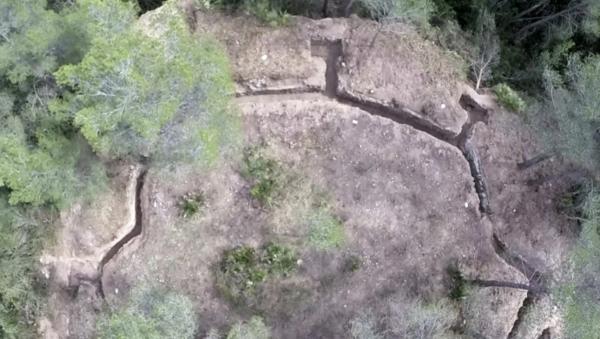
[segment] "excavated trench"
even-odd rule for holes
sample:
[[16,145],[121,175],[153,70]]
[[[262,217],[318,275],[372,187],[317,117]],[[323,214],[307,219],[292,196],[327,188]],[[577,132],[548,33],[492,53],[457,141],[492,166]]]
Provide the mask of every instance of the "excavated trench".
[[[434,124],[422,118],[416,113],[407,108],[396,106],[391,107],[377,102],[364,99],[359,99],[347,93],[339,91],[338,64],[343,53],[343,46],[340,40],[330,41],[312,40],[313,56],[322,57],[326,60],[325,90],[315,88],[278,90],[262,90],[240,95],[240,97],[315,93],[334,100],[341,104],[358,108],[373,115],[380,116],[411,127],[459,149],[469,164],[471,174],[480,203],[480,211],[485,214],[491,214],[488,192],[483,168],[475,147],[471,141],[473,126],[478,122],[487,123],[488,112],[467,95],[461,97],[459,103],[468,113],[468,120],[463,126],[460,134],[456,136]],[[505,244],[494,234],[493,238],[494,248],[497,254],[508,264],[518,270],[529,279],[530,285],[516,284],[507,287],[527,289],[529,294],[519,312],[519,315],[509,335],[509,339],[521,321],[525,308],[530,306],[533,302],[533,287],[540,290],[543,285],[543,277],[520,257],[509,252]],[[143,168],[136,179],[135,198],[135,224],[133,228],[108,250],[102,258],[98,266],[98,276],[92,283],[96,285],[98,294],[103,298],[102,276],[104,267],[121,249],[142,233],[143,228],[142,219],[141,195],[147,170]],[[485,282],[481,280],[481,285],[485,287]],[[536,281],[536,285],[531,284]]]
[[338,65],[343,55],[343,46],[341,40],[311,40],[312,56],[324,58],[326,62],[325,87],[325,95],[342,104],[358,108],[370,114],[383,117],[392,120],[397,123],[410,126],[439,140],[458,148],[468,162],[480,203],[480,211],[486,214],[491,214],[486,181],[482,165],[476,149],[470,141],[474,125],[478,122],[488,123],[488,111],[482,107],[472,98],[468,95],[462,95],[459,101],[460,106],[468,113],[468,120],[463,126],[459,135],[455,136],[450,132],[421,117],[418,113],[399,105],[390,106],[372,100],[356,98],[348,93],[339,90]]
[[136,179],[136,183],[134,199],[135,199],[135,219],[133,228],[107,251],[100,262],[98,269],[99,273],[98,290],[98,294],[103,298],[105,297],[102,282],[104,266],[126,245],[137,236],[141,235],[143,228],[142,217],[143,217],[142,213],[141,196],[147,172],[147,168],[143,167]]
[[96,270],[93,274],[86,273],[76,270],[70,274],[69,283],[67,290],[71,293],[73,298],[77,297],[80,285],[84,282],[92,285],[96,290],[96,294],[103,299],[105,298],[102,282],[104,266],[125,246],[136,237],[140,235],[143,229],[142,218],[141,196],[147,171],[147,167],[142,167],[136,178],[134,193],[134,218],[133,227],[108,249],[97,263]]
[[[530,309],[534,306],[540,295],[548,293],[547,286],[548,283],[547,278],[543,273],[536,269],[520,256],[510,251],[506,244],[500,238],[495,232],[493,235],[493,246],[496,253],[508,264],[523,274],[529,280],[527,285],[522,284],[524,288],[520,288],[527,290],[527,295],[517,313],[517,317],[506,339],[516,338],[517,333],[524,322],[524,318]],[[540,337],[544,337],[544,331]]]
[[[312,40],[311,44],[313,56],[322,58],[326,61],[325,90],[311,88],[302,90],[279,90],[256,92],[243,96],[300,94],[318,93],[341,104],[358,108],[370,114],[387,118],[397,123],[410,126],[439,140],[459,149],[468,163],[470,171],[479,200],[479,209],[484,215],[492,217],[487,184],[483,166],[477,151],[476,147],[472,141],[473,127],[478,122],[488,123],[489,112],[475,101],[469,94],[462,95],[459,101],[460,106],[468,113],[468,119],[457,136],[428,121],[409,109],[395,105],[391,107],[371,100],[361,99],[339,90],[338,65],[343,55],[343,46],[340,40],[329,41],[323,40]],[[501,259],[524,275],[528,280],[530,284],[525,284],[493,280],[476,280],[475,283],[482,287],[501,287],[527,290],[527,296],[518,311],[517,318],[509,333],[508,338],[514,337],[528,309],[534,304],[536,295],[547,293],[545,277],[522,258],[511,252],[494,232],[492,241],[495,252]]]

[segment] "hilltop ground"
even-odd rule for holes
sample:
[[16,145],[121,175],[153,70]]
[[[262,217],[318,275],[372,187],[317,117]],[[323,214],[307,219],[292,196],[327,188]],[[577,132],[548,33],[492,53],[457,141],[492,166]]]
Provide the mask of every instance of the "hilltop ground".
[[[54,281],[48,317],[42,322],[45,338],[86,338],[94,336],[95,320],[105,301],[113,307],[123,303],[133,285],[152,284],[189,295],[199,316],[198,338],[213,328],[225,330],[232,322],[260,313],[277,338],[350,338],[351,323],[367,314],[378,320],[376,326],[390,339],[407,334],[399,319],[411,309],[435,304],[450,329],[442,335],[471,338],[537,338],[543,333],[560,334],[560,320],[550,300],[513,288],[475,287],[460,301],[447,297],[453,283],[447,268],[457,266],[467,279],[499,280],[526,284],[552,273],[563,259],[571,234],[553,199],[567,183],[538,180],[562,165],[551,161],[523,172],[515,164],[537,154],[538,147],[522,117],[494,105],[493,98],[468,90],[459,58],[422,39],[408,27],[395,25],[381,29],[377,24],[355,18],[314,20],[293,17],[289,25],[273,29],[246,17],[232,17],[198,11],[193,13],[193,28],[200,33],[211,33],[228,49],[237,86],[237,103],[243,119],[243,143],[275,162],[282,179],[272,203],[264,204],[252,197],[242,155],[230,156],[209,168],[175,168],[169,173],[116,163],[112,189],[93,206],[78,205],[62,214],[63,227],[56,245],[44,256],[48,277]],[[231,303],[216,286],[214,273],[225,250],[241,245],[259,247],[272,241],[294,248],[298,259],[296,272],[267,283],[251,306]],[[313,228],[323,221],[341,224],[341,240],[322,246],[312,240]],[[178,205],[182,196],[191,193],[203,195],[201,211],[193,218],[182,218]],[[473,170],[473,159],[464,154],[478,154],[482,170]],[[152,29],[152,11],[141,20]],[[479,177],[485,179],[485,193],[475,184]],[[489,201],[489,208],[481,208],[482,199]]]

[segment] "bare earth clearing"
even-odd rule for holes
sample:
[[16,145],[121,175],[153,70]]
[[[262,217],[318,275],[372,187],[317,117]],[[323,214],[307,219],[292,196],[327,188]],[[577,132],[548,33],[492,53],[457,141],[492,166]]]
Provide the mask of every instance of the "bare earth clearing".
[[[275,206],[262,207],[249,196],[249,184],[240,173],[240,157],[230,157],[208,169],[175,168],[170,174],[120,163],[110,192],[94,206],[79,205],[63,213],[63,225],[57,244],[42,259],[53,287],[48,317],[41,322],[45,338],[94,338],[95,319],[104,302],[114,306],[124,302],[132,286],[148,283],[184,293],[194,301],[200,322],[199,339],[211,328],[225,329],[234,321],[261,313],[276,338],[349,338],[349,320],[366,312],[382,320],[381,326],[389,329],[390,304],[418,299],[431,302],[447,296],[450,285],[446,267],[455,263],[469,279],[499,280],[526,284],[542,276],[552,275],[569,245],[569,233],[551,198],[565,183],[528,184],[561,166],[552,162],[527,171],[518,171],[515,163],[536,154],[536,144],[521,117],[498,108],[489,97],[474,94],[463,83],[460,60],[403,26],[390,26],[379,32],[376,24],[358,19],[328,19],[317,21],[294,17],[290,26],[278,28],[263,27],[252,19],[194,12],[193,26],[198,33],[210,33],[223,43],[230,54],[247,145],[263,145],[266,153],[279,162],[291,180]],[[496,338],[537,338],[545,331],[555,336],[561,329],[552,301],[515,288],[480,287],[471,292],[463,304],[448,307],[467,337]],[[260,302],[251,309],[232,305],[216,291],[213,271],[224,250],[240,245],[258,246],[274,240],[294,247],[301,261],[295,274],[267,285]],[[331,213],[343,222],[345,242],[338,248],[323,250],[307,246],[307,216],[314,212],[316,200],[325,200]],[[202,192],[207,200],[199,216],[183,220],[177,207],[178,199],[188,192]],[[343,267],[349,257],[359,257],[362,266],[352,273]]]

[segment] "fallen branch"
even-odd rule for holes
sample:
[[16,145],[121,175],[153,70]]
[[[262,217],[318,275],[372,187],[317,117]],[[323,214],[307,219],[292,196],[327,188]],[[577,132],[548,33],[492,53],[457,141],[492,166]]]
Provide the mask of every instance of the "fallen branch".
[[531,292],[535,294],[544,294],[548,292],[547,289],[541,286],[532,284],[514,283],[514,282],[495,280],[486,280],[476,279],[471,281],[472,284],[482,287],[494,287],[507,288],[518,289],[527,291]]
[[530,159],[525,160],[521,162],[517,163],[517,168],[520,170],[525,170],[538,164],[542,162],[552,158],[554,155],[550,153],[543,153]]

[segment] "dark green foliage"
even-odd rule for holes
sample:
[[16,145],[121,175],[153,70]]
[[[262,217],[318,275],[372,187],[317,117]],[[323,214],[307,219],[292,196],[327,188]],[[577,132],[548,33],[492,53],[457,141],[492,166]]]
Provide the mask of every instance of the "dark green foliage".
[[140,7],[142,13],[155,9],[161,6],[165,1],[166,0],[139,0],[137,1]]
[[250,195],[266,206],[270,206],[274,205],[283,185],[283,175],[280,166],[276,161],[265,156],[264,151],[257,146],[252,148],[247,148],[244,152],[242,174],[251,183]]
[[39,275],[38,258],[48,231],[47,223],[43,223],[38,220],[53,220],[51,212],[29,207],[28,209],[8,205],[7,194],[3,193],[0,196],[0,338],[37,338],[35,321],[43,306],[44,290],[43,278]]
[[102,339],[149,339],[172,338],[190,339],[194,337],[194,333],[196,329],[196,318],[191,301],[185,296],[155,288],[135,287],[126,305],[112,312],[106,313],[97,323],[98,337]]
[[450,265],[447,269],[447,273],[450,279],[449,298],[453,300],[461,300],[467,296],[467,280],[463,276],[459,269],[454,265]]
[[284,246],[275,244],[269,244],[258,250],[247,246],[240,246],[225,252],[216,272],[216,280],[217,286],[223,294],[236,303],[251,305],[256,302],[256,298],[257,292],[265,281],[271,277],[286,276],[295,271],[297,258],[292,250]]
[[180,198],[179,205],[180,213],[184,218],[191,217],[197,214],[204,205],[204,195],[201,193],[189,193]]

